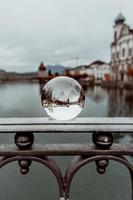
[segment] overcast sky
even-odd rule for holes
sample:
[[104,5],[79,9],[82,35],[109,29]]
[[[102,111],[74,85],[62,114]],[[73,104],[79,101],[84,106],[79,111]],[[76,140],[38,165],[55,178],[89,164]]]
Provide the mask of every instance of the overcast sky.
[[45,64],[62,64],[66,66],[72,66],[89,63],[97,59],[100,59],[109,62],[110,60],[110,47],[113,37],[113,26],[114,20],[120,11],[123,13],[127,20],[127,22],[133,29],[133,16],[132,12],[133,8],[133,0],[60,0],[0,0],[0,68],[9,71],[33,71],[37,70],[39,64],[42,60]]

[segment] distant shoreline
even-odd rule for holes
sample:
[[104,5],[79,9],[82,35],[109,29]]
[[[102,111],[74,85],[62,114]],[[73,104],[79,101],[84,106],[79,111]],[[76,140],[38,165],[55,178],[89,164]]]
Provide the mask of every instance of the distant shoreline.
[[[56,77],[54,76],[48,76],[43,78],[39,77],[38,72],[29,72],[25,73],[9,72],[3,71],[5,70],[0,70],[0,84],[9,83],[37,83],[44,84],[49,80],[52,78]],[[128,82],[108,81],[104,81],[106,82],[102,82],[99,84],[98,85],[102,87],[102,88],[109,89],[133,89],[133,85],[132,81]],[[82,81],[79,80],[81,79],[77,79],[83,87],[84,88],[91,87],[95,87],[97,84],[95,83],[91,83],[91,84],[87,81],[82,79]],[[77,77],[72,77],[75,78]]]

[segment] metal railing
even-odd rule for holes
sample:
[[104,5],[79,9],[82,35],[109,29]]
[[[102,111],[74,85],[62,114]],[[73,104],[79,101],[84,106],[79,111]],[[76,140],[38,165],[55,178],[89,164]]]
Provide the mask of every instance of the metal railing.
[[[131,199],[133,200],[133,164],[129,162],[125,156],[133,156],[133,145],[129,145],[115,144],[113,141],[113,137],[112,133],[133,133],[133,118],[78,118],[74,120],[65,122],[56,121],[51,119],[43,118],[0,118],[0,133],[15,133],[14,141],[14,145],[0,145],[0,167],[2,167],[9,163],[17,160],[22,174],[27,174],[32,161],[35,161],[49,168],[53,174],[56,178],[59,188],[60,200],[65,200],[69,199],[69,193],[71,182],[74,176],[78,171],[83,166],[95,161],[98,174],[99,173],[103,175],[109,163],[109,160],[113,160],[118,162],[127,167],[129,171],[131,177],[132,185],[132,190]],[[64,133],[69,134],[74,133],[78,134],[79,133],[92,133],[92,144],[35,144],[33,135],[37,133],[46,133],[53,134],[60,133],[60,134]],[[58,164],[51,156],[70,156],[70,155],[75,157],[68,165],[66,172],[63,174]]]

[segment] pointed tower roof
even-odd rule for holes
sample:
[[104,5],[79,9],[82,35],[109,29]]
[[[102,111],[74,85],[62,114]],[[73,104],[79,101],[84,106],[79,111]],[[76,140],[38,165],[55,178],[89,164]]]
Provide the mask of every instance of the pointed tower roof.
[[39,70],[46,70],[46,68],[44,64],[43,63],[42,61],[39,66]]
[[127,19],[122,15],[124,14],[120,13],[119,14],[115,20],[115,22],[116,24],[121,23],[122,23]]

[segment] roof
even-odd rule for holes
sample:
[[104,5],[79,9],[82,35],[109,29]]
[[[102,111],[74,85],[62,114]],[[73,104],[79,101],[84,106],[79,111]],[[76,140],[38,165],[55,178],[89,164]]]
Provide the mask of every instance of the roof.
[[42,63],[44,62],[41,62],[39,68],[39,70],[46,70],[46,68],[44,64]]
[[89,67],[91,65],[99,65],[108,64],[106,63],[105,62],[100,60],[97,60],[95,61],[90,64],[89,63]]
[[97,60],[88,65],[82,65],[74,68],[70,68],[67,70],[71,71],[75,71],[84,69],[88,69],[91,68],[92,65],[96,65],[100,66],[104,64],[110,64],[100,60]]
[[126,19],[123,15],[122,13],[118,13],[120,14],[116,17],[115,22],[116,23],[123,23]]

